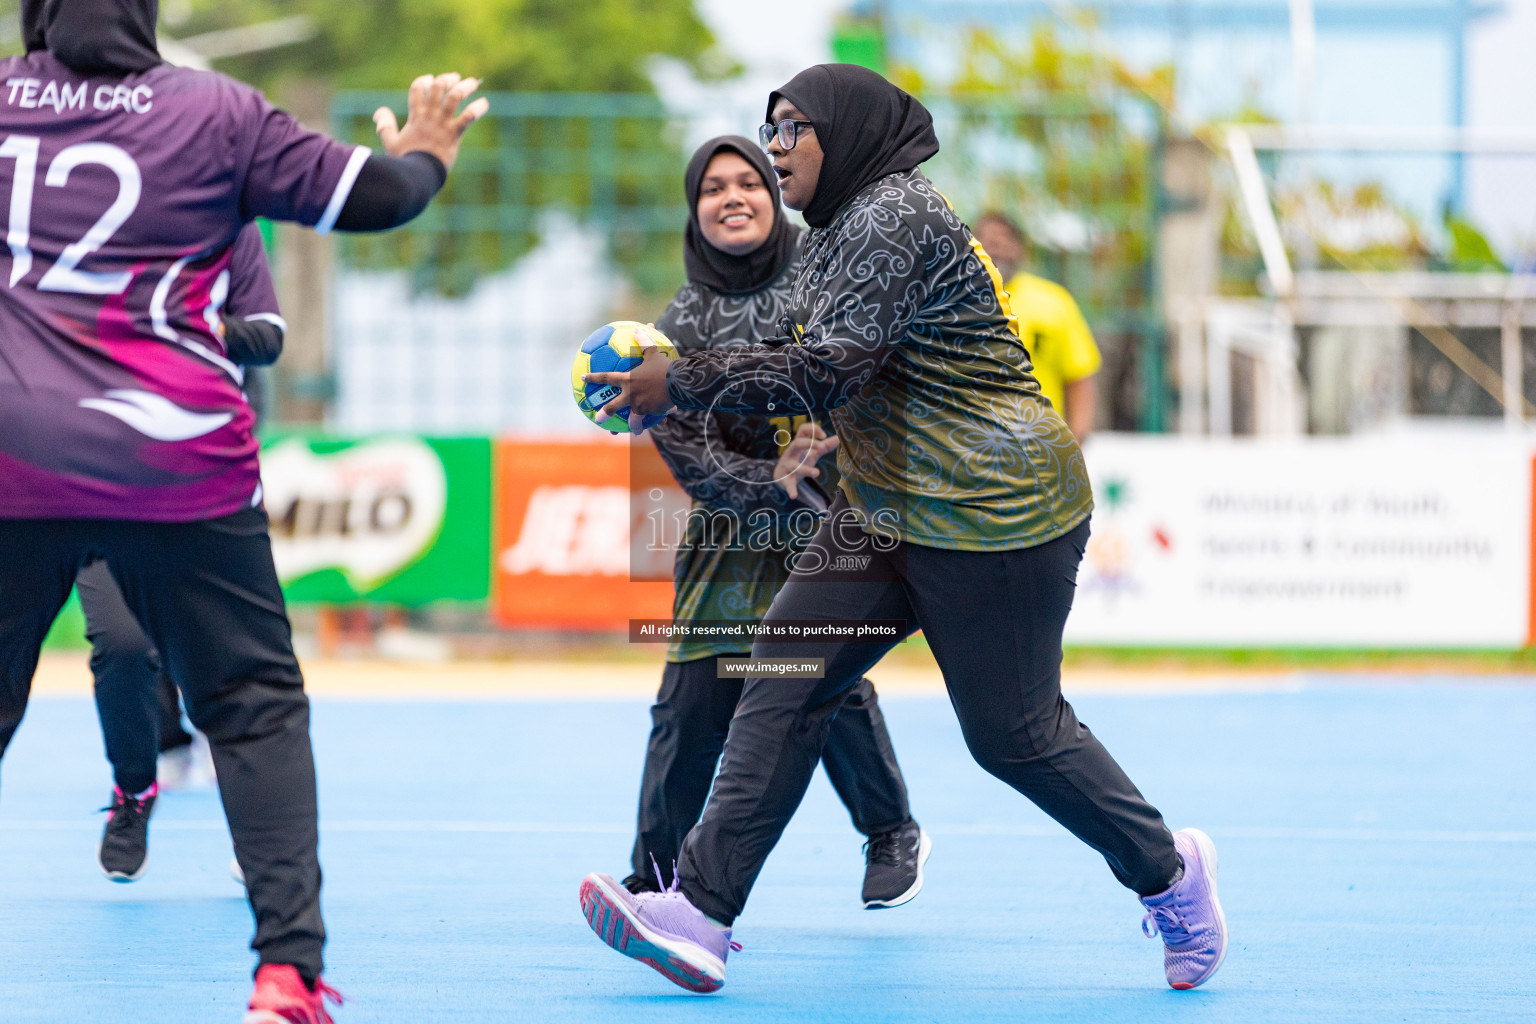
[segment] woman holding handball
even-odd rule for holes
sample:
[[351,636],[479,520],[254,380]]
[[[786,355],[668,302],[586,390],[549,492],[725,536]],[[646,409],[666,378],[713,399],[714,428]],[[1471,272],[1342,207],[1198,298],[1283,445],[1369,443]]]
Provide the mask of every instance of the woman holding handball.
[[[1061,640],[1088,534],[1092,499],[1081,452],[1056,411],[1042,398],[996,270],[969,231],[917,167],[939,151],[930,116],[920,103],[873,72],[852,65],[821,65],[802,72],[770,97],[762,135],[788,206],[802,211],[811,229],[790,295],[791,339],[711,348],[669,362],[652,353],[631,372],[591,376],[622,391],[608,407],[641,416],[675,407],[773,415],[828,414],[839,438],[840,494],[810,547],[774,601],[765,621],[903,619],[929,639],[972,756],[1104,856],[1116,878],[1142,898],[1145,932],[1163,938],[1166,980],[1175,988],[1194,988],[1215,973],[1227,949],[1227,927],[1217,898],[1215,846],[1197,829],[1173,833],[1060,694]],[[890,642],[785,645],[759,641],[752,656],[825,657],[824,679],[747,679],[710,799],[682,847],[677,893],[631,895],[593,875],[583,883],[582,898],[599,937],[686,988],[709,992],[722,986],[731,925],[805,790],[817,759],[815,719],[891,647]]]
[[[650,431],[659,453],[695,505],[676,557],[674,617],[679,623],[706,620],[760,621],[789,573],[791,559],[829,505],[818,464],[839,443],[802,415],[790,419],[690,409],[668,417]],[[683,352],[702,351],[770,333],[785,309],[799,254],[800,230],[785,219],[771,166],[759,147],[746,138],[726,136],[707,141],[691,158],[684,181],[691,214],[684,234],[687,279],[657,325]],[[703,808],[743,681],[717,678],[718,657],[750,654],[751,642],[679,640],[671,644],[656,703],[642,782],[631,874],[623,883],[630,892],[658,891],[669,882],[685,836]],[[862,901],[867,908],[904,904],[919,892],[929,842],[910,815],[906,790],[872,685],[861,677],[827,710],[823,764],[857,829],[868,837]]]

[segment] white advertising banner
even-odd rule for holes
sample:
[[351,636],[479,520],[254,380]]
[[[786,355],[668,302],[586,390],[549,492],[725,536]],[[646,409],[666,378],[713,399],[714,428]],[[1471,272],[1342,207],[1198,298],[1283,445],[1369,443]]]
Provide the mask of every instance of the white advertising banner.
[[1148,645],[1516,648],[1527,644],[1530,634],[1532,461],[1530,444],[1494,436],[1250,440],[1099,434],[1085,450],[1097,506],[1068,631],[1067,643]]

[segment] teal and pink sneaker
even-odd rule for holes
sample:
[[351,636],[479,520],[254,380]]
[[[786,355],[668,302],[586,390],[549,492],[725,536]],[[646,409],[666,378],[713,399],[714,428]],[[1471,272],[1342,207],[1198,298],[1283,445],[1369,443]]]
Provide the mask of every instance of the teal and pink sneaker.
[[595,933],[608,947],[648,965],[676,984],[693,992],[706,993],[717,991],[725,984],[725,961],[730,951],[741,947],[730,940],[730,929],[716,926],[677,889],[676,878],[668,891],[633,894],[607,874],[591,874],[584,879],[580,891],[581,910]]
[[1179,880],[1165,892],[1141,899],[1147,910],[1141,925],[1147,937],[1161,937],[1165,946],[1165,973],[1170,987],[1180,990],[1193,989],[1208,980],[1220,966],[1227,951],[1228,935],[1226,920],[1217,896],[1217,857],[1214,845],[1208,836],[1198,829],[1183,829],[1174,834],[1175,846],[1183,861],[1183,873]]

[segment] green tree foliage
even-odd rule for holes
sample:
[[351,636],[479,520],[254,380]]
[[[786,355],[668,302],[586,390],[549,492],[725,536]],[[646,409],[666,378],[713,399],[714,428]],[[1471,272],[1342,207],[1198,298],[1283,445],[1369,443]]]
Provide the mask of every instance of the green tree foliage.
[[[481,78],[486,89],[525,92],[651,93],[650,66],[658,57],[678,60],[706,80],[731,73],[737,66],[720,51],[690,0],[267,0],[161,0],[160,34],[177,40],[299,16],[310,18],[315,32],[309,40],[216,61],[219,70],[277,95],[290,78],[321,80],[333,89],[402,89],[418,74],[454,71]],[[0,0],[0,54],[20,51],[19,0]]]
[[[375,268],[410,268],[418,288],[462,295],[484,274],[507,268],[537,244],[546,213],[557,208],[606,236],[613,259],[643,293],[675,283],[675,245],[656,245],[657,239],[632,227],[652,209],[673,206],[683,159],[655,96],[650,71],[658,59],[677,60],[705,79],[732,70],[689,0],[193,0],[190,16],[175,30],[182,37],[301,13],[311,18],[318,30],[311,42],[219,62],[220,69],[283,96],[286,83],[321,79],[345,101],[335,129],[363,143],[372,140],[371,105],[387,102],[403,115],[405,85],[421,73],[456,71],[479,78],[493,101],[491,115],[470,131],[445,193],[408,229],[377,238],[346,239],[342,253],[349,262]],[[624,94],[613,102],[527,94]],[[384,90],[379,95],[351,96],[345,90]]]
[[1486,236],[1467,220],[1454,215],[1447,215],[1445,225],[1450,241],[1447,262],[1451,269],[1462,271],[1485,271],[1504,272],[1508,269],[1493,248]]
[[[419,74],[454,71],[479,78],[492,100],[492,114],[468,133],[455,172],[433,206],[409,228],[386,235],[343,239],[342,257],[357,266],[410,269],[418,288],[454,294],[466,292],[481,275],[509,267],[538,243],[546,213],[556,209],[604,233],[614,260],[642,294],[673,288],[682,275],[679,249],[682,152],[649,76],[656,60],[677,60],[701,79],[718,78],[737,69],[719,50],[690,0],[161,0],[161,35],[180,40],[301,15],[313,21],[314,35],[306,41],[215,61],[216,69],[261,88],[283,105],[298,85],[328,90],[337,97],[332,129],[352,142],[373,143],[372,108],[387,103],[404,119],[406,87]],[[17,0],[0,0],[0,24],[10,27],[0,46],[19,50]]]
[[[491,93],[491,114],[475,125],[444,190],[423,215],[406,228],[388,234],[352,236],[343,241],[345,257],[354,265],[375,268],[409,268],[418,289],[463,294],[481,275],[508,267],[538,243],[554,211],[566,215],[561,221],[597,229],[607,241],[609,254],[642,297],[669,292],[681,282],[681,232],[686,219],[681,183],[684,160],[673,125],[659,99],[647,96]],[[370,113],[377,103],[391,101],[388,93],[344,93],[337,97],[337,130],[363,142],[372,133]]]
[[1004,212],[1021,224],[1029,241],[1029,260],[1036,269],[1068,286],[1104,329],[1139,325],[1150,307],[1150,256],[1155,226],[1155,150],[1174,85],[1170,67],[1141,75],[1107,51],[1063,38],[1050,22],[1039,22],[1020,39],[1008,39],[991,29],[975,28],[965,34],[956,75],[945,83],[928,82],[910,68],[892,69],[896,82],[931,101],[941,119],[942,150],[933,168],[938,183],[969,219],[989,208]]
[[[169,29],[179,38],[297,15],[311,17],[318,31],[312,40],[259,54],[222,60],[219,69],[267,89],[293,77],[321,78],[336,89],[403,89],[416,74],[454,70],[481,78],[487,89],[526,92],[652,92],[648,69],[658,56],[680,60],[705,77],[729,70],[690,0],[347,0],[183,0],[183,13]],[[168,1],[162,9],[168,16],[176,10]]]

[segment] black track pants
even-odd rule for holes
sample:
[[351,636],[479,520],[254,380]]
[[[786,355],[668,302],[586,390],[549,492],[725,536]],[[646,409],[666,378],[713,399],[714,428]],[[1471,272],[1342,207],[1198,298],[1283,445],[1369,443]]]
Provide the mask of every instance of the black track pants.
[[4,750],[23,716],[42,640],[67,597],[79,567],[92,556],[104,558],[136,621],[141,622],[183,696],[190,719],[210,740],[224,807],[256,920],[254,945],[263,963],[294,964],[307,979],[320,974],[324,932],[320,912],[316,785],[309,731],[309,710],[272,557],[265,512],[252,508],[218,520],[179,524],[89,520],[0,520],[0,754]]
[[[665,665],[661,688],[651,712],[653,722],[641,785],[637,837],[631,859],[634,874],[653,879],[652,857],[663,874],[659,884],[669,884],[683,841],[704,807],[732,718],[743,689],[743,679],[717,679],[717,657]],[[821,759],[831,783],[850,813],[856,829],[867,836],[889,831],[906,822],[910,816],[906,789],[874,690],[868,679],[861,678],[846,692],[831,724]]]
[[91,646],[90,663],[94,684],[94,692],[106,749],[117,787],[129,795],[144,791],[155,781],[157,756],[163,751],[192,741],[181,725],[180,709],[174,685],[161,668],[159,655],[129,609],[104,560],[93,560],[81,568],[75,580],[86,622],[86,634]]
[[[1086,522],[1056,540],[1031,548],[997,552],[948,551],[901,543],[884,552],[859,539],[868,535],[832,525],[846,505],[840,498],[811,546],[835,566],[862,566],[837,572],[796,572],[779,592],[765,621],[900,619],[923,630],[938,662],[970,751],[982,767],[1026,796],[1103,856],[1119,881],[1144,896],[1168,887],[1180,862],[1164,822],[1060,694],[1061,640],[1089,530]],[[682,891],[705,913],[728,924],[739,914],[766,859],[803,796],[843,693],[894,644],[829,642],[822,644],[759,642],[753,657],[826,658],[825,679],[752,678],[747,681],[727,737],[717,779],[699,824],[687,835],[678,866]]]

